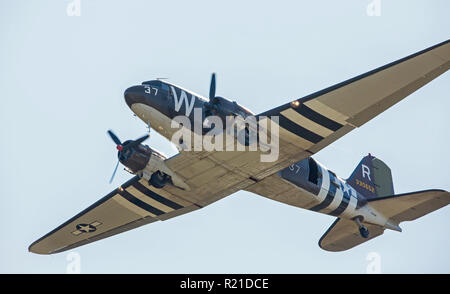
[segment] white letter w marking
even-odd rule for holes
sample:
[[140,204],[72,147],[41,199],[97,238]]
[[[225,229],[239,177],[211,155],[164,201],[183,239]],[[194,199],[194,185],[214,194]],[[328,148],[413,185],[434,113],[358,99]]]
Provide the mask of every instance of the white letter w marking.
[[185,115],[188,116],[190,115],[194,106],[195,99],[194,95],[191,95],[191,99],[192,100],[188,101],[187,93],[186,95],[185,91],[181,90],[181,94],[179,98],[178,97],[175,90],[173,86],[171,86],[172,93],[174,98],[175,107],[175,111],[178,113],[184,100],[186,106],[185,109]]

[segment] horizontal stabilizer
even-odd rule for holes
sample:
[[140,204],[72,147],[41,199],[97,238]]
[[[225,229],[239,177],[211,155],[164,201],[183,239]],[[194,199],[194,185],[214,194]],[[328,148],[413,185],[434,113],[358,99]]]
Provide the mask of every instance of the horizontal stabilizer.
[[[450,203],[450,193],[443,190],[427,190],[421,191],[369,199],[369,205],[387,218],[391,227],[397,225],[401,222],[414,220],[440,208],[445,206]],[[374,238],[383,234],[385,227],[366,223],[363,224],[369,230],[369,238],[364,238],[360,235],[358,226],[355,221],[338,218],[331,226],[319,241],[319,246],[323,249],[329,251],[342,251],[347,250]]]
[[450,203],[450,193],[443,190],[426,190],[383,197],[371,199],[369,199],[369,205],[381,213],[393,223],[397,224],[404,221],[411,221],[443,207]]
[[368,238],[363,238],[360,234],[358,226],[355,221],[351,220],[338,218],[321,238],[319,241],[319,246],[323,249],[329,251],[334,251],[334,252],[347,250],[365,242],[383,234],[385,229],[386,228],[376,225],[368,224],[364,224],[370,233]]

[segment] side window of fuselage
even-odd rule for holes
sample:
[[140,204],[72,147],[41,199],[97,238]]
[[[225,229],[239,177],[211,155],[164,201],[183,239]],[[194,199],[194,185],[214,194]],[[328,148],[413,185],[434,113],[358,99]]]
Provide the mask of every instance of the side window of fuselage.
[[161,88],[160,86],[161,92],[162,94],[165,99],[168,100],[171,96],[171,92],[168,85],[164,83],[161,83]]
[[310,157],[308,161],[309,167],[309,173],[308,180],[312,183],[316,185],[318,185],[319,173],[319,169],[317,163],[311,158]]
[[339,188],[340,187],[340,183],[335,173],[331,171],[329,171],[330,175],[330,181],[332,185],[336,186],[336,188]]

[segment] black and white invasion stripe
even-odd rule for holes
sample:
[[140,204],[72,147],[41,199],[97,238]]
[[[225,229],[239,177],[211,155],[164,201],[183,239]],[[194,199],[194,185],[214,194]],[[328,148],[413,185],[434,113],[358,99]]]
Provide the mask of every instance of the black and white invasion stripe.
[[352,215],[356,207],[357,201],[357,197],[356,192],[353,188],[349,187],[352,191],[350,192],[344,192],[341,188],[340,184],[341,184],[340,180],[336,177],[334,173],[328,170],[321,165],[319,165],[322,175],[322,182],[320,190],[317,196],[318,200],[318,204],[310,208],[310,210],[318,212],[324,213],[335,216],[345,216]]

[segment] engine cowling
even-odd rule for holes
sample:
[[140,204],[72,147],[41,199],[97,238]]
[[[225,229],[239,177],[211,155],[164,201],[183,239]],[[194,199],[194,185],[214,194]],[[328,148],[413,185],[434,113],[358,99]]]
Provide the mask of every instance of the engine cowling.
[[240,116],[244,118],[248,116],[253,114],[251,111],[240,105],[237,102],[228,100],[228,99],[218,96],[213,98],[207,103],[205,103],[205,116],[215,115],[219,116],[223,119],[228,116]]
[[[157,188],[162,188],[166,183],[170,183],[179,188],[186,190],[190,190],[190,187],[166,165],[165,161],[167,157],[158,151],[146,145],[140,144],[130,148],[125,151],[119,151],[119,160],[131,173],[136,174],[152,183],[151,178],[155,179],[155,173],[158,179],[162,177],[158,185],[153,185]],[[127,142],[123,143],[126,147]]]
[[[146,145],[140,144],[124,151],[119,151],[119,160],[123,165],[127,167],[127,169],[133,173],[136,173],[140,171],[145,169],[150,162],[152,157],[158,157],[159,161],[163,161],[167,158],[164,155]],[[124,145],[128,144],[124,141]]]

